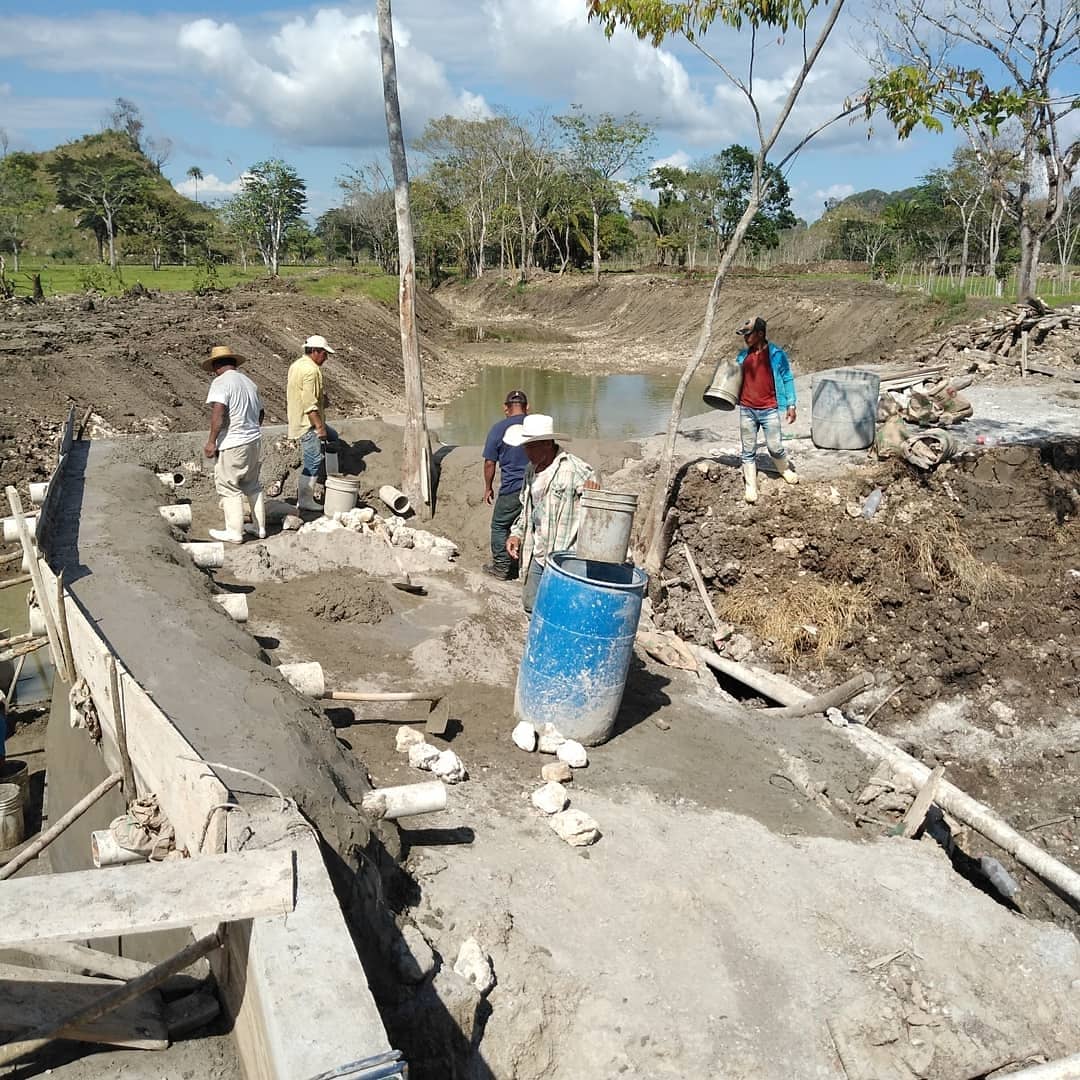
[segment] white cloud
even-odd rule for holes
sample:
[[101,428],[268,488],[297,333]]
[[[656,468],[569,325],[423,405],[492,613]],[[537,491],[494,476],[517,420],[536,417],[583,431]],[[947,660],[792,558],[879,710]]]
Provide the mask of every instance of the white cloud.
[[[264,127],[297,144],[313,146],[370,146],[386,142],[377,28],[373,14],[348,15],[339,10],[323,8],[310,17],[294,16],[266,39],[233,23],[201,19],[183,25],[177,38],[182,53],[212,77],[220,91],[219,112],[224,121]],[[444,114],[487,115],[489,111],[481,95],[452,87],[441,64],[431,54],[413,45],[407,26],[397,24],[395,32],[401,106],[407,132],[418,133],[429,118]]]
[[173,185],[176,191],[190,198],[198,197],[200,201],[210,198],[232,195],[238,193],[242,186],[242,177],[238,176],[232,180],[223,180],[213,173],[208,173],[200,180],[196,181],[190,178],[186,178],[181,182]]
[[688,168],[691,162],[691,156],[685,151],[680,149],[664,157],[654,160],[650,166],[651,169],[667,166],[683,169]]
[[79,124],[91,127],[99,121],[107,105],[104,100],[93,98],[61,97],[23,97],[15,96],[11,83],[4,83],[0,85],[1,126],[13,137],[20,133],[36,129],[51,130],[64,130]]

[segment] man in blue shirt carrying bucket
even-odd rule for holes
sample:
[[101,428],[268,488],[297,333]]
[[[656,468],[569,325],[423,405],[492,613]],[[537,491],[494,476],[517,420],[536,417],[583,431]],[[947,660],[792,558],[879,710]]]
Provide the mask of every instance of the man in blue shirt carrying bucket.
[[[481,567],[484,572],[500,580],[509,580],[518,577],[518,561],[511,558],[506,548],[507,538],[521,511],[520,491],[529,462],[523,447],[509,445],[502,440],[509,427],[521,424],[528,412],[528,396],[521,390],[512,390],[507,394],[504,404],[504,418],[493,425],[488,434],[483,451],[484,465],[484,502],[493,506],[490,539],[492,562]],[[496,465],[501,475],[498,496],[494,492]]]

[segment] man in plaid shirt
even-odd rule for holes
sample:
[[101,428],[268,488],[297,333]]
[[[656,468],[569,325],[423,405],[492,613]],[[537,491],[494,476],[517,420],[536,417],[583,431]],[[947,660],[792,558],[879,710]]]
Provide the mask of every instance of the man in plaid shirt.
[[[580,497],[584,489],[599,489],[599,476],[590,464],[562,449],[557,440],[567,437],[554,431],[553,417],[542,414],[530,414],[521,423],[508,428],[503,437],[505,444],[524,447],[529,463],[520,494],[522,511],[511,531],[506,547],[510,556],[528,567],[522,594],[524,611],[531,613],[547,557],[552,553],[574,550],[581,519]],[[521,559],[522,552],[532,544],[529,559]]]

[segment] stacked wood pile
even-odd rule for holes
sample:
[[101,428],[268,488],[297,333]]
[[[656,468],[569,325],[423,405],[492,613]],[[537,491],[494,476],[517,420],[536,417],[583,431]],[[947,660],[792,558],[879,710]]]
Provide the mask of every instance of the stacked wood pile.
[[1022,374],[1033,373],[1080,382],[1080,304],[1051,310],[1040,302],[1008,306],[990,317],[966,326],[953,327],[944,336],[926,340],[893,356],[892,361],[908,360],[919,365],[946,365],[949,369],[975,373],[1016,370]]

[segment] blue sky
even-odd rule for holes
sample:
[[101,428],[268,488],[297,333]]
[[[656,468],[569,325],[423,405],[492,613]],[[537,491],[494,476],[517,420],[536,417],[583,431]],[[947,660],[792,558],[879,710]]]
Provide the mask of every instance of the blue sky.
[[[247,165],[277,155],[295,165],[307,181],[313,216],[336,202],[336,179],[349,166],[384,156],[385,141],[373,3],[288,4],[273,9],[252,0],[222,0],[217,6],[118,0],[107,7],[54,0],[36,16],[4,0],[0,4],[0,121],[13,149],[44,149],[99,128],[115,97],[128,97],[141,107],[150,134],[170,137],[175,145],[164,171],[182,191],[187,167],[197,164],[207,176],[199,196],[212,199],[228,194]],[[637,112],[657,128],[650,157],[683,165],[754,137],[749,112],[711,64],[682,42],[656,50],[624,33],[607,40],[598,26],[588,24],[583,0],[396,0],[394,10],[402,104],[407,135],[419,133],[429,118],[449,113],[472,116],[501,106],[520,114],[536,109],[558,114],[577,102],[590,112]],[[864,124],[837,123],[803,152],[788,174],[797,213],[813,221],[826,197],[871,188],[895,190],[917,182],[929,169],[949,163],[956,137],[920,134],[901,144],[882,120],[869,141]],[[794,136],[826,120],[862,83],[868,70],[857,43],[868,36],[860,21],[860,0],[850,1],[787,129]],[[780,98],[799,43],[793,37],[760,50],[755,70],[756,84],[766,111]],[[749,34],[715,30],[706,44],[716,56],[744,71]]]

